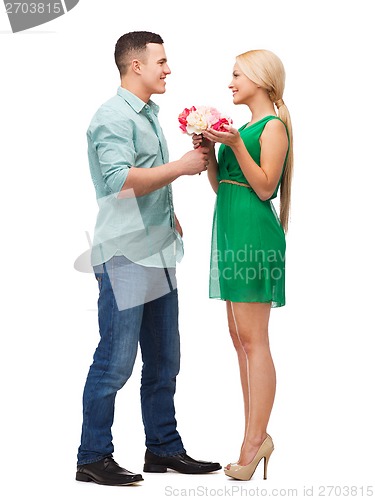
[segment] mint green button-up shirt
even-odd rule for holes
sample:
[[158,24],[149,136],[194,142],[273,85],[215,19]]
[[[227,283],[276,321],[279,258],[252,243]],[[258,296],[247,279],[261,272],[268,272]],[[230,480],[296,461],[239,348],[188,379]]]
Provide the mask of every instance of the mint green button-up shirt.
[[123,255],[132,261],[146,266],[165,267],[173,267],[182,258],[183,250],[182,240],[175,228],[172,189],[169,185],[140,197],[135,197],[133,190],[122,191],[121,197],[118,196],[125,182],[131,167],[142,168],[152,168],[169,162],[168,150],[165,138],[157,118],[159,107],[150,100],[147,104],[126,89],[120,87],[116,95],[101,106],[92,119],[87,132],[89,166],[99,208],[95,227],[91,259],[91,264],[95,266],[106,262],[115,255]]

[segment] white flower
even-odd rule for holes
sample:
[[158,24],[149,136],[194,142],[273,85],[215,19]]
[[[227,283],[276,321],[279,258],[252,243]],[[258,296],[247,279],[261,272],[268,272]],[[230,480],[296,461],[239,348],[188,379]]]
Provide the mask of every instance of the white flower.
[[207,117],[205,111],[202,107],[198,107],[196,111],[192,111],[187,118],[187,134],[200,134],[208,128],[208,124]]

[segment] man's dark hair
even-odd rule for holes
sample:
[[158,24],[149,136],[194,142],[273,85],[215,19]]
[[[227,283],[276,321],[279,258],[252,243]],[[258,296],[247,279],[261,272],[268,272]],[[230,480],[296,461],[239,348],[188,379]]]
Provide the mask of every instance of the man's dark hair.
[[115,48],[115,61],[121,76],[125,74],[130,63],[130,58],[136,54],[139,56],[147,49],[147,44],[151,43],[164,44],[163,39],[157,34],[145,31],[136,31],[134,32],[126,33],[118,39]]

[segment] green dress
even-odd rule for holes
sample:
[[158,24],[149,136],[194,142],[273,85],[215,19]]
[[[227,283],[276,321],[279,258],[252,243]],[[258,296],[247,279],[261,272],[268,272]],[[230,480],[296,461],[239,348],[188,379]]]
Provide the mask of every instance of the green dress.
[[[221,144],[218,155],[218,175],[219,185],[213,222],[209,297],[236,302],[270,302],[272,307],[285,306],[285,234],[271,200],[277,196],[282,176],[270,200],[262,201],[249,185],[230,146]],[[249,153],[255,162],[260,166],[260,153],[261,149],[259,139],[267,122],[279,117],[269,115],[249,126],[244,125],[238,130]],[[232,181],[244,184],[248,187],[220,181]]]

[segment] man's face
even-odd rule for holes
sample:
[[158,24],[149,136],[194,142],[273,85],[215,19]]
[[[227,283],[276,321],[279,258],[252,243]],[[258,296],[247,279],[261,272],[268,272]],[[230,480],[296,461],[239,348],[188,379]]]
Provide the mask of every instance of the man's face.
[[171,73],[168,64],[163,44],[149,43],[147,46],[145,57],[141,63],[141,69],[142,83],[145,89],[150,95],[155,94],[163,94],[166,89],[166,84],[165,80],[167,75]]

